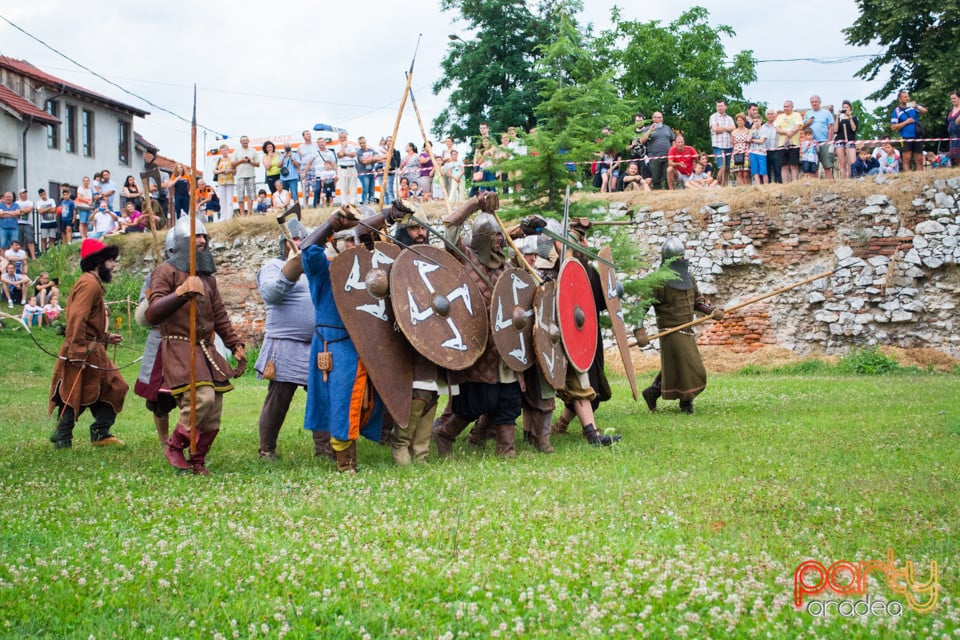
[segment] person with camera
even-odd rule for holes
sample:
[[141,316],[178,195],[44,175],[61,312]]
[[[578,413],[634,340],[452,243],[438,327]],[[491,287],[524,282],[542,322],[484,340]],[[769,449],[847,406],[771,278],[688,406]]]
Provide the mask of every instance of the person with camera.
[[838,167],[838,178],[850,178],[852,165],[857,160],[856,142],[857,136],[856,132],[859,124],[858,118],[852,115],[852,103],[848,100],[844,100],[841,105],[840,113],[837,118],[837,128],[834,143]]
[[667,178],[668,168],[667,155],[676,137],[671,127],[665,125],[663,121],[663,114],[658,111],[652,114],[652,123],[640,134],[638,141],[646,145],[648,156],[648,165],[651,173],[652,185],[653,189],[663,189]]
[[284,187],[290,194],[293,202],[299,202],[299,186],[301,159],[298,151],[292,149],[291,145],[288,142],[284,147],[281,159],[281,167],[280,176]]
[[926,114],[928,110],[910,99],[909,91],[901,90],[898,95],[898,106],[893,110],[891,118],[891,129],[899,133],[902,139],[902,171],[910,171],[912,163],[916,171],[923,171],[923,143],[924,131],[919,119],[920,114]]

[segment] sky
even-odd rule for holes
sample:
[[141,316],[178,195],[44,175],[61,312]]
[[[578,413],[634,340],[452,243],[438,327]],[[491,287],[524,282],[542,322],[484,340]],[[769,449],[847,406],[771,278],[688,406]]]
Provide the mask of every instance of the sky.
[[[147,118],[135,120],[134,129],[159,148],[162,155],[188,161],[193,88],[197,86],[198,147],[216,148],[218,135],[262,137],[294,136],[320,122],[348,129],[352,140],[362,134],[374,143],[393,130],[407,72],[419,38],[412,87],[429,136],[433,118],[445,107],[445,96],[432,95],[432,86],[440,74],[440,62],[449,47],[459,45],[447,35],[471,36],[455,14],[441,12],[438,0],[340,2],[285,0],[276,4],[246,0],[168,0],[158,3],[131,3],[127,0],[95,0],[79,12],[75,0],[35,0],[0,3],[0,15],[46,44],[143,99],[128,94],[102,80],[0,19],[0,54],[23,59],[49,73],[150,112]],[[710,11],[710,24],[731,26],[737,35],[723,40],[728,54],[749,49],[758,61],[757,82],[744,87],[745,98],[779,107],[787,97],[802,109],[814,93],[821,95],[825,105],[863,98],[881,85],[853,77],[866,59],[837,64],[762,61],[801,58],[833,59],[877,52],[845,45],[842,28],[852,25],[859,13],[855,0],[807,0],[801,3],[758,3],[749,7],[737,2],[707,0],[697,3]],[[659,20],[664,26],[695,4],[618,0],[623,18],[642,21]],[[585,0],[580,22],[607,27],[613,0]],[[423,141],[409,100],[399,126],[398,143]],[[712,102],[704,102],[705,117],[714,110]]]

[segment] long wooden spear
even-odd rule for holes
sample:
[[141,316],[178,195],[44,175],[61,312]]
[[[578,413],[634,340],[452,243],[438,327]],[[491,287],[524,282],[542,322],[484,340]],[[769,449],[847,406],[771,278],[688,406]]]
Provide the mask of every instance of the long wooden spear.
[[381,208],[384,208],[391,163],[401,120],[407,97],[410,92],[413,71],[416,57],[422,35],[420,32],[407,76],[407,81],[401,99],[390,142],[387,149],[384,164],[382,181]]
[[[196,296],[191,296],[189,302],[189,396],[190,412],[189,429],[190,449],[191,455],[195,455],[198,437],[196,422],[196,410],[197,406],[196,389],[196,361],[197,317]],[[196,105],[196,84],[194,84],[193,111],[191,127],[191,170],[188,180],[190,184],[190,242],[189,277],[193,278],[196,274],[196,191],[195,187],[197,134],[197,128]]]

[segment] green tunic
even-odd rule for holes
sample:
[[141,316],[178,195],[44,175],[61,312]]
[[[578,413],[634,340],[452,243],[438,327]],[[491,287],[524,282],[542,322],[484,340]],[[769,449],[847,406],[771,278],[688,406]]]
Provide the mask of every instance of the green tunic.
[[[706,373],[692,329],[685,329],[660,338],[661,370],[661,394],[664,399],[688,401],[696,397],[706,386]],[[659,302],[653,306],[656,312],[658,329],[662,331],[692,321],[694,317],[694,306],[701,297],[695,282],[691,289],[683,291],[664,286],[657,289],[652,293]]]

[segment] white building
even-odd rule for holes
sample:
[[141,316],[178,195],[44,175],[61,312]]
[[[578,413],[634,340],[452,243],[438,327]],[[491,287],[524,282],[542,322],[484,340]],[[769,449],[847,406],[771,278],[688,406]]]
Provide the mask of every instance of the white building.
[[28,189],[30,200],[36,200],[38,188],[45,188],[51,197],[58,199],[61,185],[77,186],[82,178],[105,169],[110,170],[112,181],[120,187],[128,174],[138,178],[143,168],[143,151],[145,142],[141,138],[135,145],[134,118],[144,118],[148,112],[112,99],[46,73],[24,61],[0,55],[0,191],[17,192],[24,187]]

